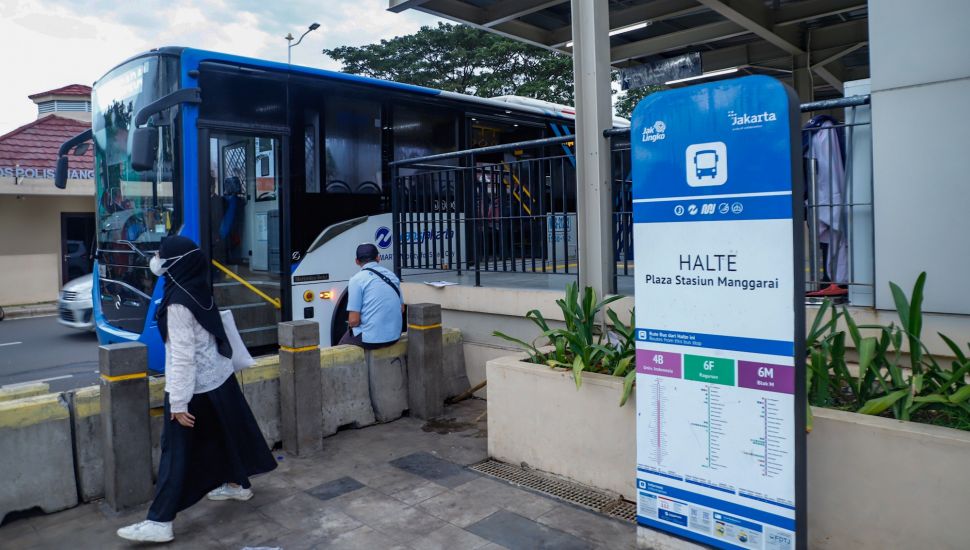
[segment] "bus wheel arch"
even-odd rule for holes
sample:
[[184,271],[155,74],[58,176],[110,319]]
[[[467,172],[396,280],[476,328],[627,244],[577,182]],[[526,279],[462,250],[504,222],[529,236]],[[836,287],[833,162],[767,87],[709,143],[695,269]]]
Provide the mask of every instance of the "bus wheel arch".
[[347,290],[345,289],[338,300],[333,312],[330,330],[331,334],[331,346],[337,345],[342,337],[348,329],[347,325],[348,317],[347,305],[349,296]]

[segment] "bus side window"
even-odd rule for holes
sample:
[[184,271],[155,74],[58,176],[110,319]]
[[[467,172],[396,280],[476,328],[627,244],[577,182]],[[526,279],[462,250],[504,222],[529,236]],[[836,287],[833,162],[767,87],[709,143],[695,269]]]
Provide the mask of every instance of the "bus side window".
[[357,194],[380,195],[382,191],[381,164],[381,107],[379,103],[371,101],[358,101],[339,98],[334,98],[327,102],[325,119],[325,191],[329,194]]

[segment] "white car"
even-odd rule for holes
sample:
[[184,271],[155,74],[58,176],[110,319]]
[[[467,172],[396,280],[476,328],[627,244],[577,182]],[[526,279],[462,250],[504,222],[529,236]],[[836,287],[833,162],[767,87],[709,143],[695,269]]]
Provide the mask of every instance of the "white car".
[[58,304],[59,316],[58,320],[62,324],[76,329],[93,331],[95,327],[93,316],[93,274],[88,274],[72,280],[65,284],[60,294]]

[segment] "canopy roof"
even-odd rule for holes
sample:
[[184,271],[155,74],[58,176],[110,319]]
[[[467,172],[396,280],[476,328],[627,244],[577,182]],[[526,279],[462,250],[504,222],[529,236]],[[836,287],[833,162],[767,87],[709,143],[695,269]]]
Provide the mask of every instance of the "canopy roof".
[[[614,67],[625,68],[674,58],[690,52],[699,52],[704,72],[737,67],[743,73],[767,74],[790,80],[792,70],[810,67],[816,99],[842,95],[843,82],[869,77],[867,0],[609,0],[611,61]],[[413,9],[466,24],[549,49],[570,53],[572,36],[570,0],[389,0],[389,10],[396,12]]]

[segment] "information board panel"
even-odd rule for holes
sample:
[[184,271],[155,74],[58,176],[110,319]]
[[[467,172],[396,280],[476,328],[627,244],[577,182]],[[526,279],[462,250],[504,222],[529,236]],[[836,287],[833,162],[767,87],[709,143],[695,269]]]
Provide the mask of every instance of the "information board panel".
[[804,492],[804,334],[801,157],[797,139],[797,99],[788,87],[772,78],[755,76],[651,94],[635,108],[631,131],[633,174],[636,315],[638,522],[722,548],[781,550],[805,547]]

